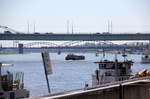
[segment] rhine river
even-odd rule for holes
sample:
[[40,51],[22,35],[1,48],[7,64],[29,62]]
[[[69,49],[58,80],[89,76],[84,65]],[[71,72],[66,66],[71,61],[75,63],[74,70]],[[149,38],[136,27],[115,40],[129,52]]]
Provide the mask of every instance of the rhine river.
[[[53,93],[63,92],[65,91],[82,88],[84,87],[85,83],[87,83],[91,84],[91,76],[94,71],[98,68],[98,65],[93,63],[93,62],[98,61],[102,59],[102,54],[99,54],[99,56],[97,58],[94,53],[75,53],[78,55],[83,55],[85,56],[85,60],[67,61],[65,59],[65,55],[66,57],[67,53],[62,53],[59,55],[56,53],[50,53],[50,56],[52,64],[53,74],[51,75],[49,75],[49,81],[52,94]],[[10,71],[14,71],[12,72],[19,71],[24,72],[25,76],[24,78],[25,88],[29,90],[30,90],[30,95],[33,96],[37,96],[44,95],[48,94],[46,82],[45,78],[44,71],[41,54],[39,53],[34,53],[30,54],[26,54],[6,55],[0,55],[0,61],[4,63],[7,63],[14,64],[14,66],[5,68],[2,68],[2,70],[6,71],[7,69]],[[129,54],[127,58],[128,60],[132,60],[135,62],[134,63],[132,67],[132,74],[134,74],[140,70],[144,68],[148,69],[150,72],[150,64],[142,64],[140,63],[141,59],[141,55],[133,55]],[[105,59],[112,60],[116,59],[114,54],[106,54],[106,55]],[[118,54],[117,56],[118,60],[123,61],[124,59],[121,54]]]

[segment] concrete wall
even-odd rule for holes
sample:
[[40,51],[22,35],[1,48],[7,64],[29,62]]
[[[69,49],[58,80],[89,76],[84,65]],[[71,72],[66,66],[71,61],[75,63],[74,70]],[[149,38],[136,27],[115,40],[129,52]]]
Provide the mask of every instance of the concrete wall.
[[150,84],[138,84],[134,85],[136,84],[132,85],[124,86],[122,88],[122,86],[114,88],[106,89],[99,91],[95,91],[88,93],[78,94],[70,96],[67,96],[59,98],[54,98],[57,99],[150,99]]

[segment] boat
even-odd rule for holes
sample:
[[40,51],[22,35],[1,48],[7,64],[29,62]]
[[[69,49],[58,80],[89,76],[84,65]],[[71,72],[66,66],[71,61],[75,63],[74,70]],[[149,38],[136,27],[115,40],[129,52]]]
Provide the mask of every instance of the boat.
[[97,68],[94,74],[92,74],[92,86],[99,85],[103,84],[110,83],[118,81],[128,80],[130,78],[131,74],[131,67],[133,64],[133,62],[131,61],[126,60],[122,61],[118,61],[117,58],[115,61],[103,60],[104,61],[93,62],[99,65],[99,66],[98,70]]
[[4,72],[3,70],[2,72],[2,68],[9,67],[7,66],[11,66],[13,65],[8,65],[0,63],[0,99],[13,99],[28,98],[29,96],[29,91],[24,88],[24,74],[23,72],[19,72],[13,73],[9,71],[8,70]]
[[85,56],[80,55],[68,54],[65,58],[65,60],[84,60],[85,58]]
[[142,56],[141,61],[141,63],[150,63],[150,56],[148,54],[144,54],[146,55]]

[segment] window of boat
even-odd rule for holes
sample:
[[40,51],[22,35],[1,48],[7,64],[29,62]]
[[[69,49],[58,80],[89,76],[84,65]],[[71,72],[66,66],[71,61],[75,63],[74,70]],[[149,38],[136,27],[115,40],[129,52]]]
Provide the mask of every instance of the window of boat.
[[106,65],[107,64],[99,64],[99,69],[105,69]]
[[122,78],[120,76],[118,80],[121,81],[122,81]]
[[128,69],[132,68],[131,67],[131,65],[128,65]]
[[108,64],[107,68],[108,66],[108,69],[114,69],[114,65],[112,64]]
[[99,69],[103,68],[102,67],[102,64],[99,64]]
[[122,63],[118,63],[117,65],[118,69],[119,69],[123,68],[123,64]]
[[105,69],[104,64],[99,64],[99,69],[104,69],[104,67]]
[[99,69],[114,69],[114,64],[108,64],[110,63],[106,64],[107,63],[103,64],[99,64]]
[[113,64],[104,64],[106,70],[107,69],[113,69]]
[[108,76],[112,76],[112,71],[109,71],[105,72],[105,75]]
[[116,65],[114,62],[112,69],[115,69],[115,65]]

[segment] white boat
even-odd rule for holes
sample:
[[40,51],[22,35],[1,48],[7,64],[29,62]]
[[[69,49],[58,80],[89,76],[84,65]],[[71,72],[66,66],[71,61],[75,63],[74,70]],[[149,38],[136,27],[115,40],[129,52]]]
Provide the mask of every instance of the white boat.
[[13,66],[13,64],[2,64],[2,67],[7,66]]
[[116,59],[115,61],[110,61],[106,60],[97,62],[93,62],[99,65],[99,67],[92,76],[92,86],[104,84],[118,81],[127,80],[130,78],[131,74],[131,67],[133,64],[133,62],[131,61],[125,60],[127,61],[120,62]]
[[142,55],[141,62],[142,63],[150,63],[150,56],[148,55],[144,55],[143,57]]

